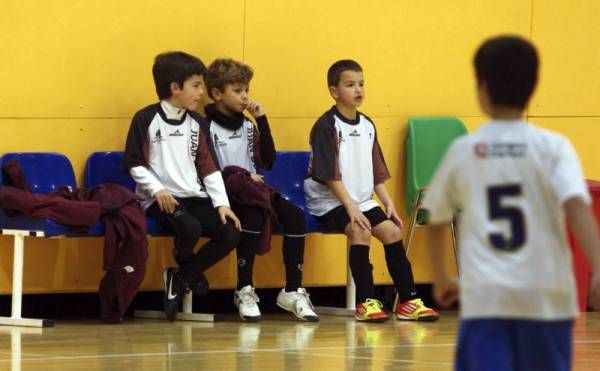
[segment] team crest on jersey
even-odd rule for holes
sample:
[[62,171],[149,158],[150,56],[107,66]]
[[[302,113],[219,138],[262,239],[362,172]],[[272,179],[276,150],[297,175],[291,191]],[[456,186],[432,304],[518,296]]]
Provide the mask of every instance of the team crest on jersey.
[[473,148],[474,150],[474,154],[479,158],[487,158],[488,156],[488,147],[487,143],[483,142],[480,142],[475,144]]
[[338,144],[345,141],[345,139],[343,137],[341,129],[338,133]]
[[160,129],[156,129],[158,130],[155,133],[154,138],[152,138],[151,142],[154,143],[159,143],[165,141],[165,137],[164,139],[161,134],[161,130]]
[[213,142],[215,147],[223,147],[227,146],[227,143],[225,141],[221,141],[216,133],[213,136]]
[[527,145],[524,143],[514,143],[498,142],[489,144],[484,142],[480,142],[475,144],[474,148],[474,152],[477,157],[482,158],[501,158],[503,157],[520,158],[525,156],[527,152]]

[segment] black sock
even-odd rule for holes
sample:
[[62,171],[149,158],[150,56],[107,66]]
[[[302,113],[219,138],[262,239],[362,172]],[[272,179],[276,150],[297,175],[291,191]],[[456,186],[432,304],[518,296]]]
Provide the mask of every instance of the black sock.
[[416,297],[416,293],[411,265],[406,256],[406,254],[402,240],[393,243],[384,245],[386,261],[389,274],[391,276],[398,294],[400,303],[410,300]]
[[238,279],[237,288],[238,290],[248,285],[253,286],[253,266],[260,239],[260,233],[241,232],[240,241],[236,249],[237,257],[237,271]]
[[302,285],[302,271],[304,252],[305,237],[303,236],[298,237],[284,236],[283,241],[283,256],[286,274],[286,284],[285,291],[288,292],[296,291]]
[[374,288],[372,270],[372,266],[369,259],[369,245],[350,245],[349,264],[356,288],[356,300],[357,304],[365,302],[367,298],[374,298]]

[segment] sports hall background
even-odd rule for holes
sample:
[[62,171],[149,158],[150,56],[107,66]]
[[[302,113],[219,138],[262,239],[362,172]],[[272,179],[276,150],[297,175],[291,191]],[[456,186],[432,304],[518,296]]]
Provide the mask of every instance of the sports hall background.
[[[484,120],[476,101],[471,61],[475,48],[488,36],[509,32],[531,39],[538,47],[542,57],[541,82],[527,114],[532,122],[565,134],[577,148],[587,178],[600,179],[600,103],[600,38],[600,2],[593,0],[439,0],[417,1],[312,0],[296,1],[264,0],[181,0],[174,2],[151,0],[0,0],[0,153],[15,151],[57,151],[69,156],[80,182],[86,157],[93,151],[122,150],[133,112],[157,100],[150,71],[155,54],[170,50],[183,50],[198,56],[207,64],[216,57],[231,57],[248,63],[256,70],[250,95],[265,105],[278,150],[308,150],[308,133],[313,122],[332,104],[325,82],[326,69],[337,59],[354,58],[362,64],[366,81],[366,102],[361,109],[375,120],[387,163],[394,178],[386,184],[404,218],[403,182],[406,123],[408,116],[451,115],[460,117],[472,131]],[[96,292],[102,273],[102,238],[26,240],[24,290],[29,293]],[[346,249],[343,236],[310,235],[307,239],[304,286],[345,285]],[[281,287],[284,279],[279,236],[275,237],[272,252],[256,261],[255,283],[257,287]],[[142,289],[161,291],[160,270],[172,262],[170,238],[151,238],[147,276]],[[212,288],[233,288],[236,282],[235,261],[233,254],[208,272]],[[0,239],[0,294],[10,293],[12,265],[12,239],[3,235]],[[410,255],[417,282],[429,282],[430,274],[422,247],[422,232],[417,232],[416,244]],[[371,250],[376,283],[389,283],[382,250],[376,243]]]

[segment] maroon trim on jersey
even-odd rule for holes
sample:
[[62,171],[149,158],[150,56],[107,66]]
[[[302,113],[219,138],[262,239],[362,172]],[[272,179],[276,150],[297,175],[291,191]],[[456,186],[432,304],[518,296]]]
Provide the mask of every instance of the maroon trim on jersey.
[[312,152],[311,162],[309,166],[309,176],[316,181],[323,182],[342,179],[339,166],[339,140],[337,132],[335,128],[335,120],[334,115],[338,116],[341,120],[352,125],[358,124],[360,120],[360,115],[364,116],[373,126],[375,131],[375,138],[372,150],[372,157],[374,184],[376,185],[382,183],[391,177],[377,138],[377,131],[373,122],[368,116],[358,112],[356,120],[349,120],[339,113],[334,105],[332,108],[319,118],[311,130],[310,141]]
[[157,114],[160,103],[156,103],[148,106],[136,112],[132,120],[128,133],[122,166],[123,170],[129,173],[129,170],[134,167],[141,166],[148,167],[149,159],[149,140],[148,129],[155,115]]
[[310,138],[310,142],[312,154],[309,166],[309,175],[314,181],[323,182],[335,180],[341,180],[341,175],[339,167],[339,143],[335,127],[334,110],[329,110],[316,121],[311,131]]
[[[124,170],[128,173],[131,168],[139,166],[143,166],[147,168],[149,165],[149,157],[150,137],[147,130],[158,113],[165,122],[160,103],[156,103],[143,108],[134,115],[128,134],[122,166]],[[201,129],[203,125],[206,125],[204,118],[196,113],[187,111],[190,117],[198,123],[199,127],[198,132],[191,132],[191,145],[192,151],[195,151],[195,165],[199,179],[218,171],[214,155],[211,150],[206,137],[205,132]],[[173,125],[182,124],[188,115],[184,115],[181,121],[169,120],[165,120],[168,124]],[[180,150],[187,150],[185,147]]]
[[390,174],[386,165],[384,157],[377,139],[377,132],[375,129],[375,139],[374,144],[372,150],[372,163],[373,169],[374,185],[380,184],[391,178]]
[[[211,148],[208,138],[210,136],[201,128],[209,126],[206,120],[196,112],[190,112],[190,116],[198,123],[198,130],[197,137],[194,139],[194,132],[192,132],[191,142],[193,148],[195,144],[196,144],[195,165],[199,178],[201,179],[219,170],[218,163],[215,154]],[[194,143],[195,139],[197,143]]]

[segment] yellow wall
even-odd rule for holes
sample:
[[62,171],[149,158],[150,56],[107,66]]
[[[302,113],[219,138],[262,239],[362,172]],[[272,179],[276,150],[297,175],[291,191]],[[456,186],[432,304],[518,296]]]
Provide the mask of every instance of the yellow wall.
[[[599,136],[600,107],[595,101],[600,95],[600,47],[598,18],[600,3],[593,0],[566,1],[512,0],[482,1],[475,0],[385,1],[368,2],[356,0],[317,1],[237,0],[219,1],[183,0],[167,5],[164,1],[72,0],[68,1],[2,0],[0,19],[0,44],[4,51],[0,67],[0,151],[59,151],[71,158],[80,180],[87,154],[97,150],[122,150],[131,115],[138,109],[156,100],[150,71],[154,55],[167,50],[184,50],[199,56],[207,63],[219,55],[243,60],[256,68],[251,94],[267,108],[278,150],[308,150],[308,132],[315,119],[332,104],[326,90],[325,71],[334,60],[351,57],[361,62],[365,70],[367,99],[362,109],[376,121],[385,155],[394,179],[387,184],[399,211],[403,211],[404,141],[408,116],[453,115],[462,118],[472,130],[483,121],[475,99],[470,57],[484,37],[509,31],[533,39],[543,56],[540,88],[530,106],[531,121],[566,134],[579,151],[587,177],[600,179],[599,155],[594,146]],[[29,292],[95,291],[101,274],[102,238],[85,239],[26,240],[25,290]],[[339,236],[310,235],[307,240],[305,276],[306,286],[343,284],[345,280],[345,240]],[[279,236],[271,253],[256,262],[256,286],[282,286],[283,278]],[[144,289],[161,289],[159,270],[170,263],[170,238],[151,239],[149,267]],[[231,256],[208,272],[212,287],[232,287],[235,282],[235,260]],[[0,236],[0,292],[10,292],[12,239]],[[411,257],[416,278],[420,283],[430,280],[419,231]],[[380,245],[374,244],[372,251],[376,282],[389,282]]]

